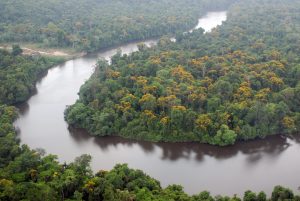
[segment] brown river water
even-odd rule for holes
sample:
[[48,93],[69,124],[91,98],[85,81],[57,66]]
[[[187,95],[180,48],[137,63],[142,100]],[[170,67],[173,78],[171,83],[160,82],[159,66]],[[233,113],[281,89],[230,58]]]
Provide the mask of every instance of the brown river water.
[[[81,86],[93,73],[95,63],[99,57],[108,59],[120,49],[127,54],[137,50],[137,43],[130,43],[119,47],[65,62],[66,63],[53,67],[36,85],[36,93],[24,104],[20,106],[20,116],[14,124],[19,131],[19,135],[22,144],[27,144],[32,148],[43,148],[47,153],[56,154],[61,162],[71,162],[74,158],[83,154],[89,154],[93,157],[91,165],[94,171],[102,169],[108,170],[118,163],[127,163],[129,167],[141,169],[151,176],[159,180],[164,187],[170,184],[181,184],[187,193],[194,194],[207,189],[213,194],[232,195],[236,194],[241,195],[248,189],[255,191],[263,190],[269,194],[275,185],[283,185],[292,189],[296,192],[300,184],[300,136],[288,137],[276,136],[265,139],[239,143],[234,146],[223,148],[195,143],[161,143],[141,142],[113,137],[96,138],[89,135],[83,131],[77,130],[70,130],[64,119],[64,111],[67,105],[73,104],[78,98],[77,94]],[[208,32],[226,19],[226,12],[213,12],[201,18],[196,28],[202,27]],[[142,41],[148,45],[155,44],[156,40]]]

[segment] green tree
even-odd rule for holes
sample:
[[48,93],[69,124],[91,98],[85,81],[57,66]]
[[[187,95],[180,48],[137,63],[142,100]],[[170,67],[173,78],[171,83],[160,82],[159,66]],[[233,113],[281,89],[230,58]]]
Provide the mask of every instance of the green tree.
[[232,130],[231,131],[227,125],[222,125],[220,129],[214,137],[213,142],[215,144],[222,146],[230,145],[234,144],[237,138],[237,134]]

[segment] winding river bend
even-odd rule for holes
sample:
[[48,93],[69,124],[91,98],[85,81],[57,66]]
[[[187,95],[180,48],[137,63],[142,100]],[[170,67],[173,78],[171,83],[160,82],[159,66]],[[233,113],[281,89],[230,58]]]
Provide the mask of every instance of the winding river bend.
[[[278,184],[291,188],[296,192],[300,184],[300,137],[291,138],[278,136],[269,138],[265,140],[252,141],[247,143],[240,143],[231,147],[221,148],[195,143],[160,143],[140,142],[113,137],[98,138],[92,137],[82,131],[70,131],[62,116],[66,106],[74,103],[78,97],[79,88],[92,74],[98,57],[110,58],[118,49],[127,54],[137,50],[137,43],[132,43],[110,50],[101,52],[96,55],[91,55],[68,61],[49,70],[46,76],[36,84],[37,92],[27,102],[20,107],[20,116],[14,125],[19,129],[19,136],[22,143],[27,144],[32,148],[43,148],[49,153],[58,155],[60,161],[70,162],[77,156],[84,154],[89,154],[93,157],[92,164],[93,170],[110,169],[117,163],[128,163],[129,167],[141,169],[151,176],[159,180],[163,186],[174,183],[183,185],[186,192],[192,194],[207,190],[214,194],[231,195],[235,194],[242,195],[244,191],[249,189],[255,191],[265,190],[269,194],[273,187]],[[226,12],[212,12],[200,19],[196,28],[203,27],[207,33],[226,19]],[[156,40],[143,41],[146,45],[156,44]]]

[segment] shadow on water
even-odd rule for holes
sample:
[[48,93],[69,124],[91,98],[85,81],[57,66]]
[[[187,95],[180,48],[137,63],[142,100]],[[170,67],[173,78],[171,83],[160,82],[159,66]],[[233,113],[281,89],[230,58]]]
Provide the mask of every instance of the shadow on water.
[[17,109],[18,109],[19,115],[26,116],[24,115],[28,114],[28,113],[30,109],[30,107],[28,103],[29,102],[24,102],[26,103],[23,103],[16,105]]
[[[17,103],[15,106],[18,108],[19,114],[23,116],[27,114],[29,111],[29,107],[28,100],[34,96],[38,94],[37,85],[41,83],[42,83],[43,79],[46,78],[46,77],[51,69],[50,67],[48,70],[41,72],[38,76],[38,78],[35,83],[33,88],[30,90],[30,94],[29,98],[25,101],[21,103]],[[65,61],[59,64],[60,65],[55,65],[55,68],[63,68],[64,66],[68,61]]]
[[[291,137],[289,138],[293,140],[298,144],[300,144],[300,133],[298,133],[296,134],[288,136]],[[300,189],[299,188],[299,190],[300,190]]]
[[291,138],[291,137],[279,135],[274,136],[270,136],[264,139],[259,139],[246,142],[239,142],[233,146],[223,147],[219,147],[205,144],[201,144],[196,142],[180,143],[165,143],[161,142],[157,143],[140,141],[126,139],[119,137],[95,137],[88,134],[85,130],[79,129],[69,128],[72,137],[76,142],[80,142],[89,140],[92,138],[94,143],[103,151],[107,151],[111,147],[116,147],[120,145],[128,147],[132,147],[133,145],[137,145],[146,153],[150,153],[154,152],[156,147],[162,150],[162,154],[161,159],[166,160],[175,161],[181,159],[189,159],[193,156],[196,161],[201,162],[207,156],[212,157],[219,160],[235,157],[239,152],[247,156],[247,160],[250,164],[254,164],[260,160],[264,155],[268,155],[269,158],[276,157],[287,149],[290,145],[288,139],[295,140],[300,143],[300,135],[296,135]]
[[[276,184],[283,184],[295,188],[298,184],[299,179],[297,175],[300,164],[299,160],[296,160],[300,149],[300,135],[291,137],[272,136],[262,140],[256,140],[248,142],[240,142],[233,146],[223,148],[197,143],[159,143],[143,142],[115,137],[94,137],[81,130],[67,129],[67,124],[63,120],[63,112],[66,105],[73,104],[78,98],[77,93],[80,87],[91,75],[98,57],[108,59],[117,52],[118,48],[95,53],[94,55],[87,55],[81,58],[71,60],[48,71],[48,75],[42,75],[36,86],[35,96],[25,104],[19,105],[20,117],[14,125],[22,131],[19,135],[21,142],[33,148],[42,146],[49,153],[58,154],[60,161],[73,161],[74,157],[87,153],[93,156],[94,169],[110,168],[117,163],[128,163],[131,167],[140,169],[152,175],[165,184],[177,183],[183,185],[188,192],[199,192],[199,188],[204,187],[212,192],[223,193],[242,193],[253,184],[263,191]],[[124,54],[128,54],[138,49],[137,44],[128,44],[120,46]],[[143,41],[148,44],[152,41]],[[286,173],[283,179],[282,172]]]

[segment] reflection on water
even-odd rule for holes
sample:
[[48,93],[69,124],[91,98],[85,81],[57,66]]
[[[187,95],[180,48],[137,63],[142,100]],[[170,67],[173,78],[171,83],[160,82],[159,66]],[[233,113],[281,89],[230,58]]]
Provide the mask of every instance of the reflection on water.
[[264,190],[269,194],[275,185],[279,184],[290,187],[296,191],[300,183],[297,174],[300,167],[299,155],[300,147],[300,135],[289,136],[270,136],[263,140],[255,140],[248,142],[240,142],[233,146],[222,148],[204,144],[194,143],[160,143],[144,142],[124,139],[119,137],[90,137],[84,130],[76,129],[69,129],[73,139],[79,143],[88,142],[89,146],[94,146],[99,148],[100,153],[95,159],[93,165],[95,171],[100,165],[102,169],[110,169],[114,164],[124,162],[128,163],[131,167],[138,168],[143,170],[152,176],[160,180],[163,186],[174,183],[180,184],[184,186],[187,192],[192,193],[196,193],[202,190],[208,190],[215,194],[224,194],[230,195],[237,194],[242,195],[245,190],[250,189],[256,191]]
[[[296,139],[300,141],[300,135],[296,135],[292,137],[280,136],[271,136],[266,139],[262,140],[253,140],[249,142],[240,142],[233,146],[225,147],[218,147],[210,145],[204,144],[200,144],[196,142],[182,143],[166,143],[160,142],[156,143],[152,142],[139,141],[126,139],[119,137],[92,137],[95,145],[99,146],[101,150],[105,152],[111,148],[109,147],[116,147],[120,145],[124,147],[131,147],[136,144],[143,152],[148,153],[154,152],[156,146],[157,147],[162,150],[162,155],[158,156],[163,160],[167,160],[174,161],[181,159],[191,159],[192,155],[199,163],[203,160],[205,156],[209,156],[218,159],[227,159],[236,156],[240,152],[247,156],[247,160],[250,164],[259,162],[259,160],[263,155],[267,155],[270,157],[277,157],[291,145],[288,139]],[[70,134],[78,143],[92,139],[91,136],[85,131],[81,129],[77,129],[69,127]]]
[[198,20],[198,22],[197,26],[190,30],[189,32],[194,32],[192,31],[200,28],[204,28],[205,33],[210,32],[211,30],[219,25],[221,25],[223,21],[226,21],[227,17],[227,12],[225,11],[221,12],[211,12],[206,15]]
[[[47,75],[36,84],[36,93],[24,104],[20,105],[20,117],[16,120],[15,125],[19,130],[19,137],[22,143],[27,144],[32,148],[43,148],[49,153],[58,155],[60,162],[69,161],[82,154],[90,154],[93,158],[91,165],[93,170],[110,169],[117,163],[128,163],[129,167],[141,169],[151,176],[159,180],[164,187],[170,184],[181,184],[189,194],[196,193],[204,190],[208,190],[215,194],[231,195],[236,194],[242,195],[245,190],[250,189],[256,191],[263,190],[270,193],[274,185],[280,184],[296,190],[300,183],[299,171],[300,167],[300,136],[282,137],[278,136],[270,137],[266,140],[257,140],[246,143],[241,142],[234,146],[222,148],[196,143],[160,143],[140,142],[113,137],[107,137],[99,138],[90,136],[81,130],[69,129],[64,119],[64,111],[67,105],[73,104],[78,98],[77,94],[81,85],[90,77],[94,70],[94,66],[99,56],[108,60],[120,48],[125,55],[137,50],[137,43],[131,43],[120,47],[101,52],[96,55],[88,55],[82,58],[74,59],[49,70]],[[220,23],[220,14],[209,14],[205,19],[211,22]],[[143,41],[148,45],[157,42],[154,40]],[[208,32],[211,27],[202,27]],[[198,22],[203,22],[204,18]]]

